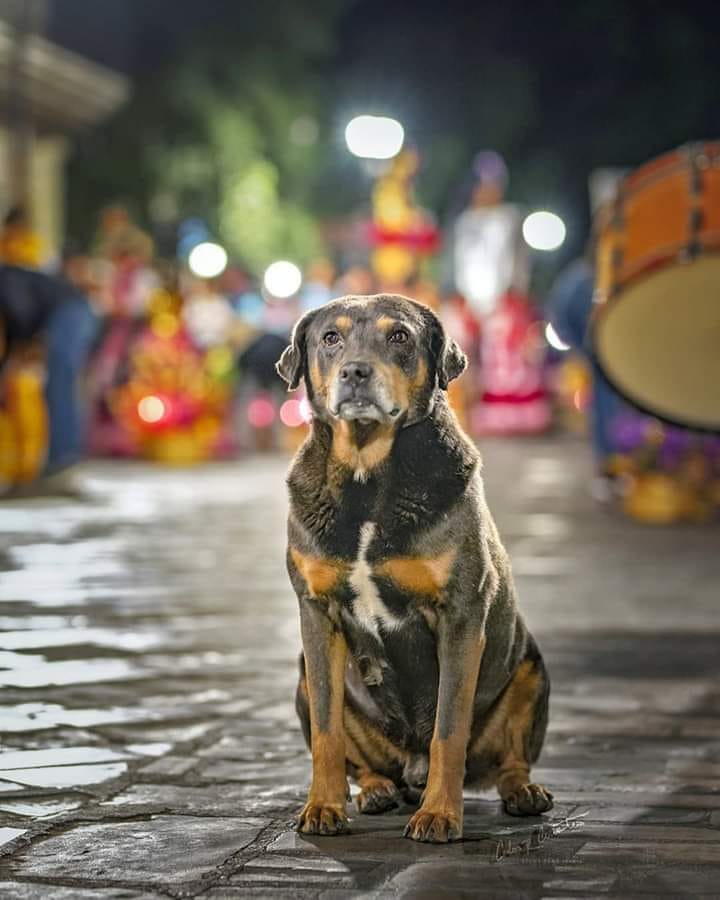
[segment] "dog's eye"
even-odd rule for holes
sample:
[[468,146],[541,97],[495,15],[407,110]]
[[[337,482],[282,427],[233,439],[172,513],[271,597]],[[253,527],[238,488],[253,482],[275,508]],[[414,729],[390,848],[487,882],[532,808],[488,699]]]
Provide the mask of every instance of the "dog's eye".
[[329,331],[324,334],[323,339],[323,343],[327,346],[333,346],[339,343],[341,339],[340,334],[336,331]]
[[392,343],[405,343],[408,339],[408,335],[406,331],[401,329],[398,329],[391,333],[388,338],[388,341]]

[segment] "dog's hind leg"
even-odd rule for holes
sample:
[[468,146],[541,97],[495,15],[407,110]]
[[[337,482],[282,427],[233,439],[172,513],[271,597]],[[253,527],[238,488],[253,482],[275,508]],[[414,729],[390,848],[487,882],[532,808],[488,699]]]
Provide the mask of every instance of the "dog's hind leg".
[[398,783],[403,767],[406,754],[361,715],[346,705],[344,716],[348,769],[355,779],[361,790],[356,797],[356,802],[359,812],[366,814],[378,814],[383,813],[400,805],[401,799]]
[[495,783],[507,813],[518,816],[542,814],[553,807],[553,796],[546,788],[530,781],[530,767],[537,759],[541,750],[547,724],[549,689],[549,680],[541,657],[533,646],[533,652],[522,662],[498,701],[485,719],[470,746],[467,764],[468,781],[488,786]]

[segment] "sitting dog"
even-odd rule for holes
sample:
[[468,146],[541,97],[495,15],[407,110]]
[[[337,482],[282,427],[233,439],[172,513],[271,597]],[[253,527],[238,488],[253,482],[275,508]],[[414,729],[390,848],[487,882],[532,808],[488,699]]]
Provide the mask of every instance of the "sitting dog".
[[552,808],[552,794],[530,780],[529,769],[540,753],[547,724],[549,681],[540,653],[517,610],[509,561],[484,498],[478,451],[458,425],[445,397],[448,383],[463,372],[467,359],[429,308],[399,295],[341,298],[301,317],[276,367],[292,391],[303,381],[313,413],[312,431],[295,458],[289,474],[288,571],[299,601],[303,650],[296,706],[312,756],[313,776],[307,802],[298,819],[298,829],[306,834],[334,835],[347,829],[348,772],[361,788],[356,802],[361,813],[381,813],[398,805],[401,798],[421,804],[406,826],[405,835],[417,841],[446,842],[463,836],[463,784],[496,785],[508,814],[537,815]]

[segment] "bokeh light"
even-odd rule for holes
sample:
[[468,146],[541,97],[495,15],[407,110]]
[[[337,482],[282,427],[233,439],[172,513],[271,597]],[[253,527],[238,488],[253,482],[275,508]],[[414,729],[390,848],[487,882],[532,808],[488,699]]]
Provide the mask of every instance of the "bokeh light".
[[532,213],[525,218],[522,228],[523,237],[528,245],[534,249],[544,251],[552,251],[557,249],[564,243],[567,230],[564,222],[557,214],[547,211],[538,211]]
[[190,269],[193,274],[201,278],[214,278],[221,274],[226,268],[228,261],[227,253],[223,247],[213,242],[204,242],[195,246],[189,254],[188,263]]
[[255,428],[266,428],[273,424],[275,417],[275,409],[272,402],[268,398],[260,396],[253,399],[248,406],[247,415],[249,423]]
[[348,149],[354,155],[361,158],[386,160],[391,159],[399,153],[402,148],[404,140],[404,130],[400,122],[392,118],[367,115],[362,115],[354,118],[349,122],[345,130],[345,138]]
[[279,415],[281,422],[288,427],[297,427],[305,423],[301,410],[299,400],[289,399],[283,403],[280,408]]
[[160,397],[153,395],[149,395],[144,397],[139,401],[137,409],[138,415],[142,421],[151,424],[159,422],[162,420],[166,412],[166,406],[164,402]]
[[564,342],[557,333],[551,322],[547,322],[545,329],[545,336],[549,345],[559,352],[564,352],[570,349],[570,345]]
[[288,260],[279,260],[269,265],[264,274],[263,283],[267,292],[274,297],[282,299],[288,298],[296,294],[302,283],[302,273],[298,266]]

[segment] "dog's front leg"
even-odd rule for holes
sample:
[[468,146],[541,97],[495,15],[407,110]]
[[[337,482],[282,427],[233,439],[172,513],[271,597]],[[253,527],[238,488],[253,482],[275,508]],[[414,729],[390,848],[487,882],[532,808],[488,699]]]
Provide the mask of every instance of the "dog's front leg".
[[420,841],[443,843],[461,838],[463,823],[463,788],[467,747],[469,740],[478,675],[485,643],[483,626],[440,619],[438,629],[439,690],[434,730],[431,746],[428,778],[420,809],[413,815],[405,829],[405,836]]
[[346,639],[315,598],[300,599],[300,612],[311,726],[312,780],[307,802],[298,819],[297,830],[308,834],[331,835],[346,830],[347,818],[345,810],[347,794],[344,729],[343,725],[344,679],[347,651]]

